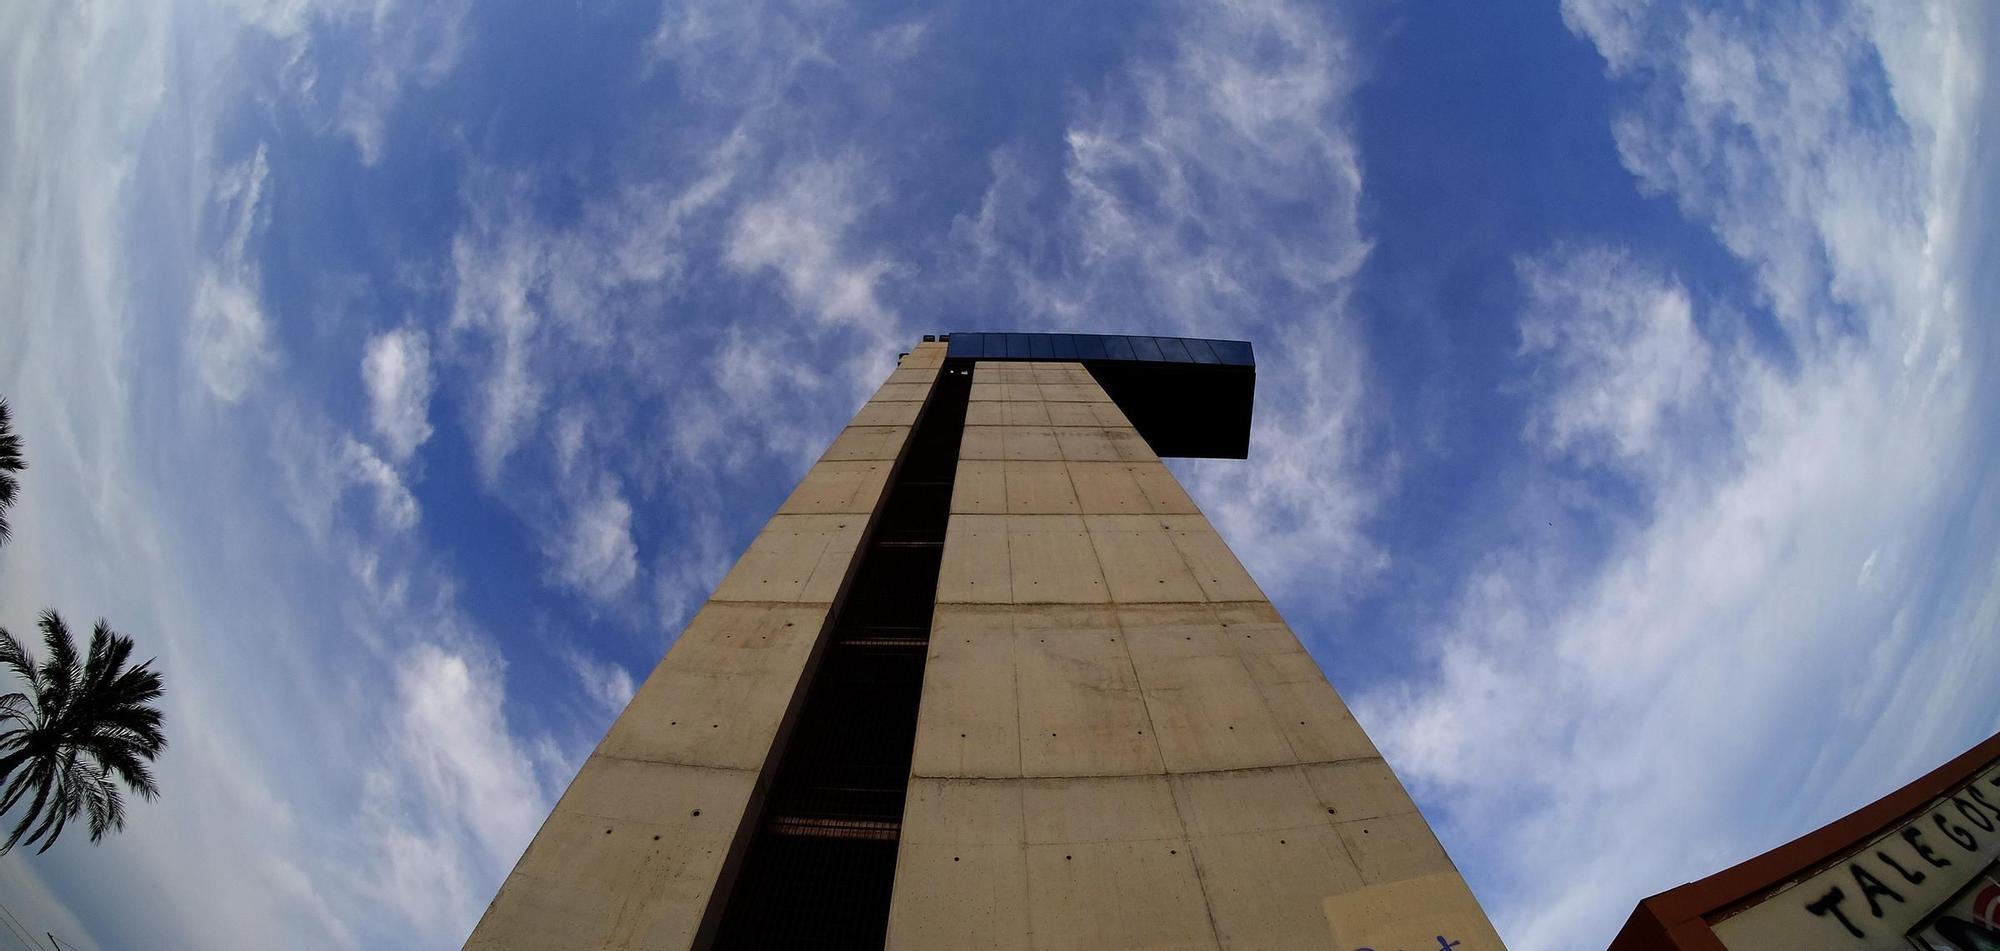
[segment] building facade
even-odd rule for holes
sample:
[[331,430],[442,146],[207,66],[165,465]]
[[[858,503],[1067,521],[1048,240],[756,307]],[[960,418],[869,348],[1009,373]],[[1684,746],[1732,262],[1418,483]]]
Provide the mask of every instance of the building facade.
[[1161,460],[1161,454],[1242,457],[1247,451],[1255,362],[1243,342],[1050,334],[959,334],[917,345],[846,427],[739,559],[581,769],[468,939],[468,949],[900,948],[1302,948],[1485,951],[1501,943],[1422,816],[1313,660]]
[[1825,827],[1733,867],[1642,901],[1611,945],[1611,951],[2000,951],[2000,735],[1996,735],[1928,774]]

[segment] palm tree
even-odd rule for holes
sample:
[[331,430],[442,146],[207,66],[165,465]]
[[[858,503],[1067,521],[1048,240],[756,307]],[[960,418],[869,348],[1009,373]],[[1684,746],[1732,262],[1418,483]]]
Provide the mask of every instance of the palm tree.
[[10,412],[5,400],[0,398],[0,543],[7,541],[10,535],[10,527],[5,515],[7,509],[13,504],[18,488],[18,482],[12,473],[26,469],[26,464],[22,457],[19,437],[12,431]]
[[87,811],[91,842],[123,827],[124,809],[118,781],[149,801],[158,793],[149,765],[165,747],[161,712],[149,704],[162,695],[162,680],[149,661],[127,667],[134,642],[99,620],[93,631],[88,655],[80,662],[68,628],[54,611],[44,611],[38,621],[50,659],[38,665],[11,634],[0,628],[0,662],[25,681],[26,690],[0,697],[0,814],[27,800],[27,813],[0,848],[2,855],[22,841],[47,851],[70,820]]

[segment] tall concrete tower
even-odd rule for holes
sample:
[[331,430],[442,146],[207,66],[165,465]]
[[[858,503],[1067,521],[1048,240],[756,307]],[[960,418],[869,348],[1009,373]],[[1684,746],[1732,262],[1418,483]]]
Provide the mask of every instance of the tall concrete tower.
[[916,346],[818,461],[737,562],[582,767],[470,936],[468,949],[1060,949],[1181,948],[1487,951],[1502,945],[1413,802],[1292,632],[1159,458],[1165,456],[1246,457],[1255,369],[1247,342],[1060,334],[957,334]]

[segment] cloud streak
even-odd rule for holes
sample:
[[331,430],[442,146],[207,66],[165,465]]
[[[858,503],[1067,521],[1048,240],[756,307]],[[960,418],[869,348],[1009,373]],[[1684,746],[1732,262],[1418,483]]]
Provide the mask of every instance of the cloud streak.
[[[1993,158],[1972,159],[1969,118],[1988,94],[1930,66],[1974,57],[1950,22],[1970,8],[1934,4],[1930,31],[1906,32],[1868,7],[1839,10],[1801,31],[1792,10],[1760,16],[1619,3],[1570,2],[1565,19],[1599,47],[1613,76],[1633,77],[1633,98],[1611,131],[1632,173],[1712,231],[1754,277],[1754,301],[1698,303],[1675,281],[1616,246],[1566,247],[1523,260],[1522,369],[1532,394],[1531,432],[1549,453],[1516,475],[1525,495],[1512,517],[1522,544],[1489,553],[1434,636],[1434,679],[1367,693],[1360,711],[1430,801],[1449,803],[1445,822],[1516,945],[1543,948],[1600,947],[1638,899],[1749,856],[1878,796],[1971,743],[2000,715],[1980,694],[2000,669],[1992,637],[1993,519],[1960,520],[1992,497],[1975,434],[1991,426],[1990,387],[1959,356],[1991,347],[1966,295],[1975,276],[1960,267],[1992,250],[1952,244],[1976,210],[1954,200]],[[1604,463],[1619,465],[1647,502],[1634,510],[1577,478]],[[1854,98],[1877,94],[1896,106],[1886,121],[1870,120]],[[1538,532],[1529,520],[1559,512],[1573,532]],[[1604,540],[1602,559],[1570,542],[1579,531]],[[1709,411],[1698,430],[1674,421]],[[1868,64],[1887,68],[1869,87]]]

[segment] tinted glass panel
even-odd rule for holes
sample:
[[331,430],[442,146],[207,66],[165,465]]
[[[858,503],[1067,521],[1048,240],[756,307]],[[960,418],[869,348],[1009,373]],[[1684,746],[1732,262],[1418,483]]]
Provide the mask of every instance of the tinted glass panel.
[[1225,340],[1210,340],[1209,344],[1222,363],[1236,365],[1254,365],[1251,346],[1248,342]]

